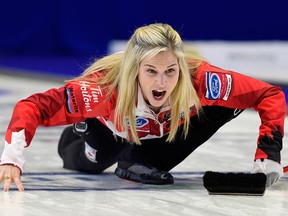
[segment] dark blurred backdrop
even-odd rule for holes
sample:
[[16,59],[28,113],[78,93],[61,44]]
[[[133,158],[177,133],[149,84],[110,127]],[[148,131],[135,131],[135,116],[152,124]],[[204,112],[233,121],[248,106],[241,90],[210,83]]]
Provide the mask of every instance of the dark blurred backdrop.
[[131,0],[108,1],[88,0],[48,0],[44,1],[38,0],[10,0],[0,2],[0,50],[1,54],[32,54],[87,55],[102,54],[106,52],[108,42],[112,39],[127,39],[136,27],[155,22],[167,22],[180,32],[184,39],[197,40],[212,40],[216,39],[227,40],[288,40],[288,1],[259,1],[255,0],[227,1],[196,1],[190,0],[170,2],[166,1],[148,0],[143,1]]
[[95,0],[48,0],[44,1],[38,0],[10,0],[0,2],[0,65],[6,63],[11,56],[20,56],[28,58],[28,56],[55,57],[68,56],[77,59],[85,59],[105,55],[109,41],[116,39],[126,40],[137,27],[147,24],[158,22],[170,23],[179,32],[184,40],[215,40],[238,41],[281,40],[288,40],[288,0],[282,0],[267,1],[251,0],[232,1],[220,0],[203,0],[199,1],[189,0],[168,1],[146,0],[118,0],[101,1]]

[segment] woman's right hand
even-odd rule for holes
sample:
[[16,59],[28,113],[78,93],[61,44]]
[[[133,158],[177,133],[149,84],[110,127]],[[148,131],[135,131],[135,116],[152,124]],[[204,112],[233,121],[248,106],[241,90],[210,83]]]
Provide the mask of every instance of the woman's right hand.
[[5,165],[0,165],[0,182],[1,184],[4,180],[4,184],[3,191],[7,192],[8,191],[9,191],[11,184],[11,182],[14,182],[19,191],[24,191],[24,188],[21,179],[21,172],[19,168],[13,165],[7,165],[3,164]]

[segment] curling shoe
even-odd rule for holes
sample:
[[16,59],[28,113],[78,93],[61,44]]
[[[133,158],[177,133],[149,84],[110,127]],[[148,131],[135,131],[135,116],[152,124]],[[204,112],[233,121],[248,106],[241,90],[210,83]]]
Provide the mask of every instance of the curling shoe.
[[120,178],[131,180],[136,182],[140,182],[144,184],[153,184],[157,185],[172,184],[174,183],[174,179],[172,175],[169,173],[164,171],[160,171],[157,169],[148,165],[139,163],[135,163],[133,164],[121,161],[118,162],[118,166],[116,169],[114,173]]

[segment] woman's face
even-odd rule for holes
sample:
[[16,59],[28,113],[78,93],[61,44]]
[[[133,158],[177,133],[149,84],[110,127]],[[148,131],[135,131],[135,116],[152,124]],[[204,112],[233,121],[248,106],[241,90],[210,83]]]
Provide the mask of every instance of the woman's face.
[[171,93],[174,89],[177,83],[179,76],[179,67],[177,57],[170,51],[163,51],[151,58],[146,58],[140,63],[139,74],[138,78],[141,89],[144,99],[148,105],[152,105],[154,107],[161,107],[167,100]]

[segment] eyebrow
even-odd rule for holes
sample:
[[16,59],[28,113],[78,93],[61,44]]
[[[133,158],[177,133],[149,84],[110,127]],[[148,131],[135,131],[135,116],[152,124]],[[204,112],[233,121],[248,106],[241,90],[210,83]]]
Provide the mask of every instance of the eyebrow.
[[[144,64],[144,66],[148,66],[153,68],[157,68],[155,66],[148,64]],[[178,64],[176,63],[174,63],[170,65],[166,68],[172,67]]]

